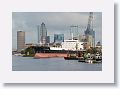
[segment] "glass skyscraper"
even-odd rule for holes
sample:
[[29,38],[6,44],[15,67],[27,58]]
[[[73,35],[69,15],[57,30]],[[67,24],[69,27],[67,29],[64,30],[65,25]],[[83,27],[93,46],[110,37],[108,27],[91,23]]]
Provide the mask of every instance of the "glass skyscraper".
[[38,43],[46,44],[47,40],[47,29],[44,23],[42,22],[41,26],[38,25]]
[[59,43],[64,42],[64,34],[54,34],[54,43]]

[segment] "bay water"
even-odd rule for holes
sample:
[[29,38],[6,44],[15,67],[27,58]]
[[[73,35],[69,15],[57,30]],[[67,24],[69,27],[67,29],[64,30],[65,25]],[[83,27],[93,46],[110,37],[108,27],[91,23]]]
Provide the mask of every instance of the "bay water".
[[102,63],[97,64],[99,63],[94,64],[84,63],[78,62],[78,60],[66,60],[63,58],[45,58],[35,59],[32,57],[28,57],[14,56],[13,54],[12,59],[12,70],[15,71],[102,71]]

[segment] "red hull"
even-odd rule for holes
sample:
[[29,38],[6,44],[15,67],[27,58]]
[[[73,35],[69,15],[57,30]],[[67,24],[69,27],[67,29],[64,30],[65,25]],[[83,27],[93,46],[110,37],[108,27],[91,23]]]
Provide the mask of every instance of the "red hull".
[[35,58],[46,58],[59,57],[67,57],[67,53],[36,53],[34,57]]

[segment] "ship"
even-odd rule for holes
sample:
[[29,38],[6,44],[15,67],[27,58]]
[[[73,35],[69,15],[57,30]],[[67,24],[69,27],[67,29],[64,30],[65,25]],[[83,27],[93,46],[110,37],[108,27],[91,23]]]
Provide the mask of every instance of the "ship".
[[35,52],[34,58],[38,59],[41,58],[48,58],[59,57],[63,57],[63,58],[68,56],[69,53],[76,54],[78,52],[82,52],[80,51],[66,50],[62,49],[64,50],[51,50],[50,47],[46,47],[40,46],[41,47],[37,46],[39,47],[35,46],[33,47],[34,51],[34,54]]

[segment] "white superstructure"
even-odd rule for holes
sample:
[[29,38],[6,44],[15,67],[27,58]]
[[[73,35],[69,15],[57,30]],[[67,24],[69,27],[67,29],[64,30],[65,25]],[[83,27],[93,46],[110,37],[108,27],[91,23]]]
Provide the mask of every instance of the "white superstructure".
[[50,50],[65,50],[63,48],[59,47],[50,47]]
[[70,40],[63,40],[65,41],[61,43],[63,44],[60,45],[62,45],[62,49],[67,50],[83,50],[83,43],[85,42],[80,42],[77,40],[72,40],[74,39]]

